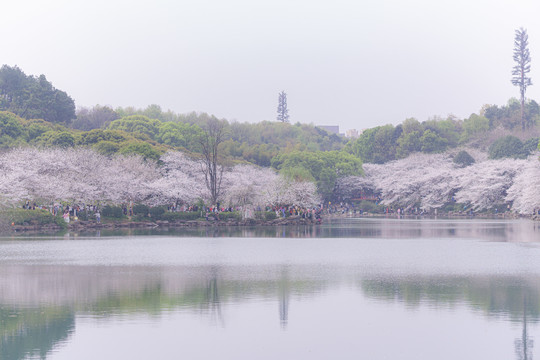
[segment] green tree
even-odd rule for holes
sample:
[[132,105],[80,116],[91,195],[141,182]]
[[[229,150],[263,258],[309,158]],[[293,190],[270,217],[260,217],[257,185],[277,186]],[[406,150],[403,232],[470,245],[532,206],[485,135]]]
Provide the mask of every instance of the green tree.
[[[160,156],[161,156],[161,152],[149,144],[149,143],[137,141],[127,142],[122,144],[118,152],[123,155],[130,155],[134,154],[142,156],[144,159],[159,160]],[[107,145],[101,145],[104,147],[100,150],[105,150]],[[109,149],[110,150],[114,149],[111,146]]]
[[159,120],[149,118],[143,115],[131,115],[114,121],[109,124],[108,129],[113,130],[119,130],[124,131],[129,133],[142,134],[149,136],[152,139],[154,139],[158,133],[158,129],[161,124]]
[[531,153],[536,150],[537,150],[539,142],[539,138],[538,137],[534,137],[529,139],[524,142],[523,143],[523,148],[527,155]]
[[65,92],[54,88],[43,74],[38,77],[28,76],[18,67],[10,67],[4,64],[0,69],[0,110],[9,111],[14,113],[25,119],[40,118],[50,122],[61,123],[68,125],[75,117],[75,102]]
[[413,118],[407,118],[401,125],[402,130],[397,140],[396,157],[399,158],[404,158],[413,152],[417,152],[421,150],[420,138],[422,135],[424,130],[422,125],[417,119]]
[[356,157],[343,151],[312,152],[304,151],[296,151],[289,153],[281,153],[272,159],[272,166],[280,171],[280,173],[291,176],[291,175],[307,179],[314,179],[321,194],[325,199],[331,199],[337,178],[352,175],[360,175],[363,173],[362,166],[362,162]]
[[421,150],[421,143],[420,139],[422,134],[420,131],[415,130],[410,132],[403,132],[398,139],[398,146],[396,152],[398,158],[404,158],[413,152],[417,152]]
[[[482,115],[489,119],[489,128],[493,129],[500,125],[508,129],[513,129],[521,126],[521,105],[519,100],[515,98],[510,98],[506,105],[499,107],[495,105],[485,105],[483,109]],[[529,100],[525,102],[524,121],[527,128],[537,123],[540,117],[540,109],[534,100]]]
[[70,132],[66,131],[56,131],[52,130],[46,132],[36,139],[37,142],[47,146],[62,147],[73,147],[75,144],[75,138]]
[[45,133],[49,131],[64,129],[62,126],[53,124],[41,119],[31,119],[29,120],[24,120],[26,132],[26,140],[29,142],[39,137]]
[[360,158],[363,162],[370,163],[376,163],[381,164],[396,159],[396,149],[397,137],[399,133],[393,125],[386,125],[369,129],[363,132],[359,138],[347,144],[346,151]]
[[533,100],[530,100],[526,102],[525,107],[525,123],[526,127],[531,127],[540,124],[540,106],[537,102]]
[[489,148],[488,152],[491,159],[510,158],[524,158],[529,154],[524,150],[522,141],[514,136],[509,135],[501,138],[495,141]]
[[471,114],[469,118],[464,120],[463,125],[463,132],[461,136],[461,142],[467,141],[474,136],[482,134],[489,130],[489,119],[483,116],[480,116],[476,114]]
[[300,165],[299,166],[293,167],[284,167],[279,173],[283,175],[290,179],[297,181],[309,181],[314,182],[317,180],[312,176],[311,171]]
[[2,136],[6,135],[12,138],[16,138],[21,136],[24,132],[21,119],[13,113],[4,111],[0,111],[0,135]]
[[460,167],[466,167],[473,164],[475,161],[473,157],[467,152],[467,151],[463,150],[459,152],[458,152],[454,158],[453,157],[453,162]]
[[427,153],[437,153],[445,151],[447,147],[448,141],[440,136],[436,133],[429,129],[424,131],[423,135],[420,138],[421,147],[421,151]]
[[402,127],[403,133],[407,134],[410,133],[415,132],[422,133],[424,129],[422,125],[417,119],[413,118],[407,118],[404,122],[403,120]]
[[94,129],[89,131],[81,133],[79,145],[92,145],[97,143],[101,141],[108,141],[116,143],[119,143],[130,140],[134,140],[132,136],[122,131],[116,130],[112,130]]
[[456,120],[453,116],[449,116],[449,117],[445,119],[433,118],[422,123],[423,130],[430,130],[435,133],[442,138],[446,140],[446,142],[449,147],[453,147],[457,146],[462,131],[463,131],[461,122]]
[[[104,155],[110,156],[117,153],[120,149],[120,145],[117,143],[112,142],[103,140],[96,143],[94,147],[98,152]],[[126,150],[124,151],[128,151],[130,150]]]
[[176,147],[182,147],[191,151],[197,152],[201,151],[198,140],[203,132],[199,126],[192,124],[167,122],[163,122],[158,125],[158,131],[155,137],[155,140],[163,144]]
[[160,106],[155,104],[151,104],[145,109],[144,109],[142,114],[147,117],[153,119],[157,119],[161,121],[164,121],[164,117],[163,112]]
[[107,126],[111,122],[119,118],[119,116],[111,107],[97,105],[90,109],[88,108],[81,108],[77,110],[76,118],[72,124],[72,128],[86,131],[101,128]]

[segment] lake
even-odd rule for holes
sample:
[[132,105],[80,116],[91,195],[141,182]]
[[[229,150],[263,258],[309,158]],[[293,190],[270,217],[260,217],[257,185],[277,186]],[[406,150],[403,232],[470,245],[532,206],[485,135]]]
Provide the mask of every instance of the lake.
[[319,226],[134,230],[79,233],[3,235],[0,239],[0,359],[384,359],[530,359],[540,353],[540,239],[540,223],[526,220],[348,218],[330,220]]

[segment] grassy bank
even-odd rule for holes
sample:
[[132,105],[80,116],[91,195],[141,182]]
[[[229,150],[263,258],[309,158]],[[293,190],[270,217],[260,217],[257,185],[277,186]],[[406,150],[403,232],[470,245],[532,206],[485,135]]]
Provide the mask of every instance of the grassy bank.
[[35,225],[39,226],[50,225],[56,225],[62,228],[66,228],[67,225],[61,215],[54,216],[49,211],[40,209],[33,210],[21,209],[8,209],[0,211],[0,221],[2,226],[22,225],[27,226]]

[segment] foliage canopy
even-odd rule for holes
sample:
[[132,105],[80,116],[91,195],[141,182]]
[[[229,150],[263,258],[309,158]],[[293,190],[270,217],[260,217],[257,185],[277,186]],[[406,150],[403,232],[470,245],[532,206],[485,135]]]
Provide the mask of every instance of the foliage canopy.
[[57,123],[70,124],[75,117],[75,104],[72,98],[68,96],[66,92],[57,89],[48,81],[43,74],[38,77],[32,76],[27,76],[20,68],[3,65],[0,69],[0,110],[9,111],[26,119],[42,119],[49,122]]

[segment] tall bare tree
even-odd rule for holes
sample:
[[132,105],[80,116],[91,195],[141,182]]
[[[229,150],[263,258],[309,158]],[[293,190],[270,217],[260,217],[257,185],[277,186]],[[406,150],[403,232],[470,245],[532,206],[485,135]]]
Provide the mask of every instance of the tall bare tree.
[[201,148],[203,157],[202,162],[202,169],[205,176],[205,182],[207,187],[210,192],[212,204],[216,204],[221,192],[221,185],[224,168],[220,161],[219,146],[226,138],[226,123],[217,119],[210,119],[207,123],[204,129],[204,133],[200,136],[199,141]]
[[513,68],[512,73],[513,76],[511,81],[514,86],[519,86],[521,99],[521,120],[522,130],[525,130],[525,120],[524,116],[525,100],[525,93],[528,86],[532,85],[532,79],[526,75],[530,72],[530,52],[528,46],[528,35],[526,29],[521,28],[515,31],[515,36],[514,43],[513,58],[516,64]]
[[289,118],[287,104],[287,95],[284,90],[279,94],[278,101],[277,116],[277,120],[283,122],[289,122]]

